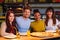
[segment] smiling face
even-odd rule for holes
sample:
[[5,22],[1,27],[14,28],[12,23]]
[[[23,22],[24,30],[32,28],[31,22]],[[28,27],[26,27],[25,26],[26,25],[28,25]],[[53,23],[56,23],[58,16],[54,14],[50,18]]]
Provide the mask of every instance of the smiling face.
[[23,15],[26,19],[27,18],[30,16],[30,10],[29,9],[25,9],[23,13]]
[[11,14],[8,16],[9,21],[12,22],[13,22],[14,18],[14,14],[13,13],[9,13]]
[[52,19],[53,23],[54,26],[56,23],[56,16],[54,10],[54,8],[52,7],[48,7],[46,11],[46,16],[45,23],[48,27],[48,23],[49,19]]
[[53,18],[52,17],[53,12],[52,11],[48,11],[47,14],[49,18]]
[[41,16],[39,12],[35,13],[34,16],[35,20],[40,20]]

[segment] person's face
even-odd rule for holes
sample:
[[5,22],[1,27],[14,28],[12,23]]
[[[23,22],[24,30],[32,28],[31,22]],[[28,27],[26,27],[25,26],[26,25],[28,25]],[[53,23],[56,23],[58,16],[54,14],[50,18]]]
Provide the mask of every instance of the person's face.
[[30,10],[29,9],[25,9],[23,13],[23,15],[26,19],[27,18],[30,16]]
[[14,14],[12,13],[11,12],[8,18],[10,22],[13,22],[14,18]]
[[49,18],[53,18],[52,17],[53,12],[49,11],[48,10],[47,14]]
[[35,20],[39,20],[41,17],[40,12],[39,14],[38,12],[34,14],[34,16]]

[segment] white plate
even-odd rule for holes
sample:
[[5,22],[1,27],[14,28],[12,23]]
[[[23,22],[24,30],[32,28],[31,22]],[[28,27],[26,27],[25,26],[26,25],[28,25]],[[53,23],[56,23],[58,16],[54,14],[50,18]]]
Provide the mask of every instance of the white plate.
[[60,35],[56,33],[48,32],[34,32],[30,34],[35,37],[39,37],[43,39],[47,39],[54,38],[60,37]]
[[53,36],[54,33],[50,32],[34,32],[30,34],[33,36],[44,37],[49,37]]
[[57,32],[54,30],[47,30],[44,32]]
[[4,36],[2,37],[9,38],[16,38],[16,35],[6,35],[8,36]]
[[27,33],[25,32],[20,33],[19,31],[20,36],[21,35],[27,35]]

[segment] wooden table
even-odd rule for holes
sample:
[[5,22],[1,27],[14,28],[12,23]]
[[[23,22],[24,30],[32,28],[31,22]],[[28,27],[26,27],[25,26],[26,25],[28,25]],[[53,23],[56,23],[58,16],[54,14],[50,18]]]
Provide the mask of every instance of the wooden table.
[[58,36],[54,36],[46,38],[44,37],[40,37],[28,36],[20,36],[20,38],[9,39],[2,37],[0,37],[0,40],[39,40],[50,39],[58,38],[59,37],[60,39],[60,35]]
[[0,40],[43,40],[43,39],[38,37],[34,37],[30,36],[31,37],[25,36],[21,36],[20,39],[15,38],[17,39],[9,39],[2,37],[0,37]]

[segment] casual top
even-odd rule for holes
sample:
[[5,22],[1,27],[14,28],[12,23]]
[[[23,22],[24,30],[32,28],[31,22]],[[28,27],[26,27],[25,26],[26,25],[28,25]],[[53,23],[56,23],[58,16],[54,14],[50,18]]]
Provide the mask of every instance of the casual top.
[[31,22],[29,18],[25,19],[21,16],[22,17],[16,17],[17,26],[18,30],[20,33],[27,32],[27,30],[28,30],[30,26],[30,22]]
[[31,27],[32,31],[36,32],[40,32],[45,31],[45,24],[43,20],[38,20],[40,21],[35,21],[31,22]]
[[49,19],[48,24],[48,26],[46,26],[46,30],[55,30],[59,27],[57,27],[58,23],[58,20],[56,18],[56,23],[57,24],[53,25],[53,20],[51,19]]
[[[13,34],[17,34],[15,33],[16,31],[14,29],[6,26],[6,22],[3,22],[1,25],[1,36],[2,36]],[[14,31],[14,32],[13,33],[13,31]]]

